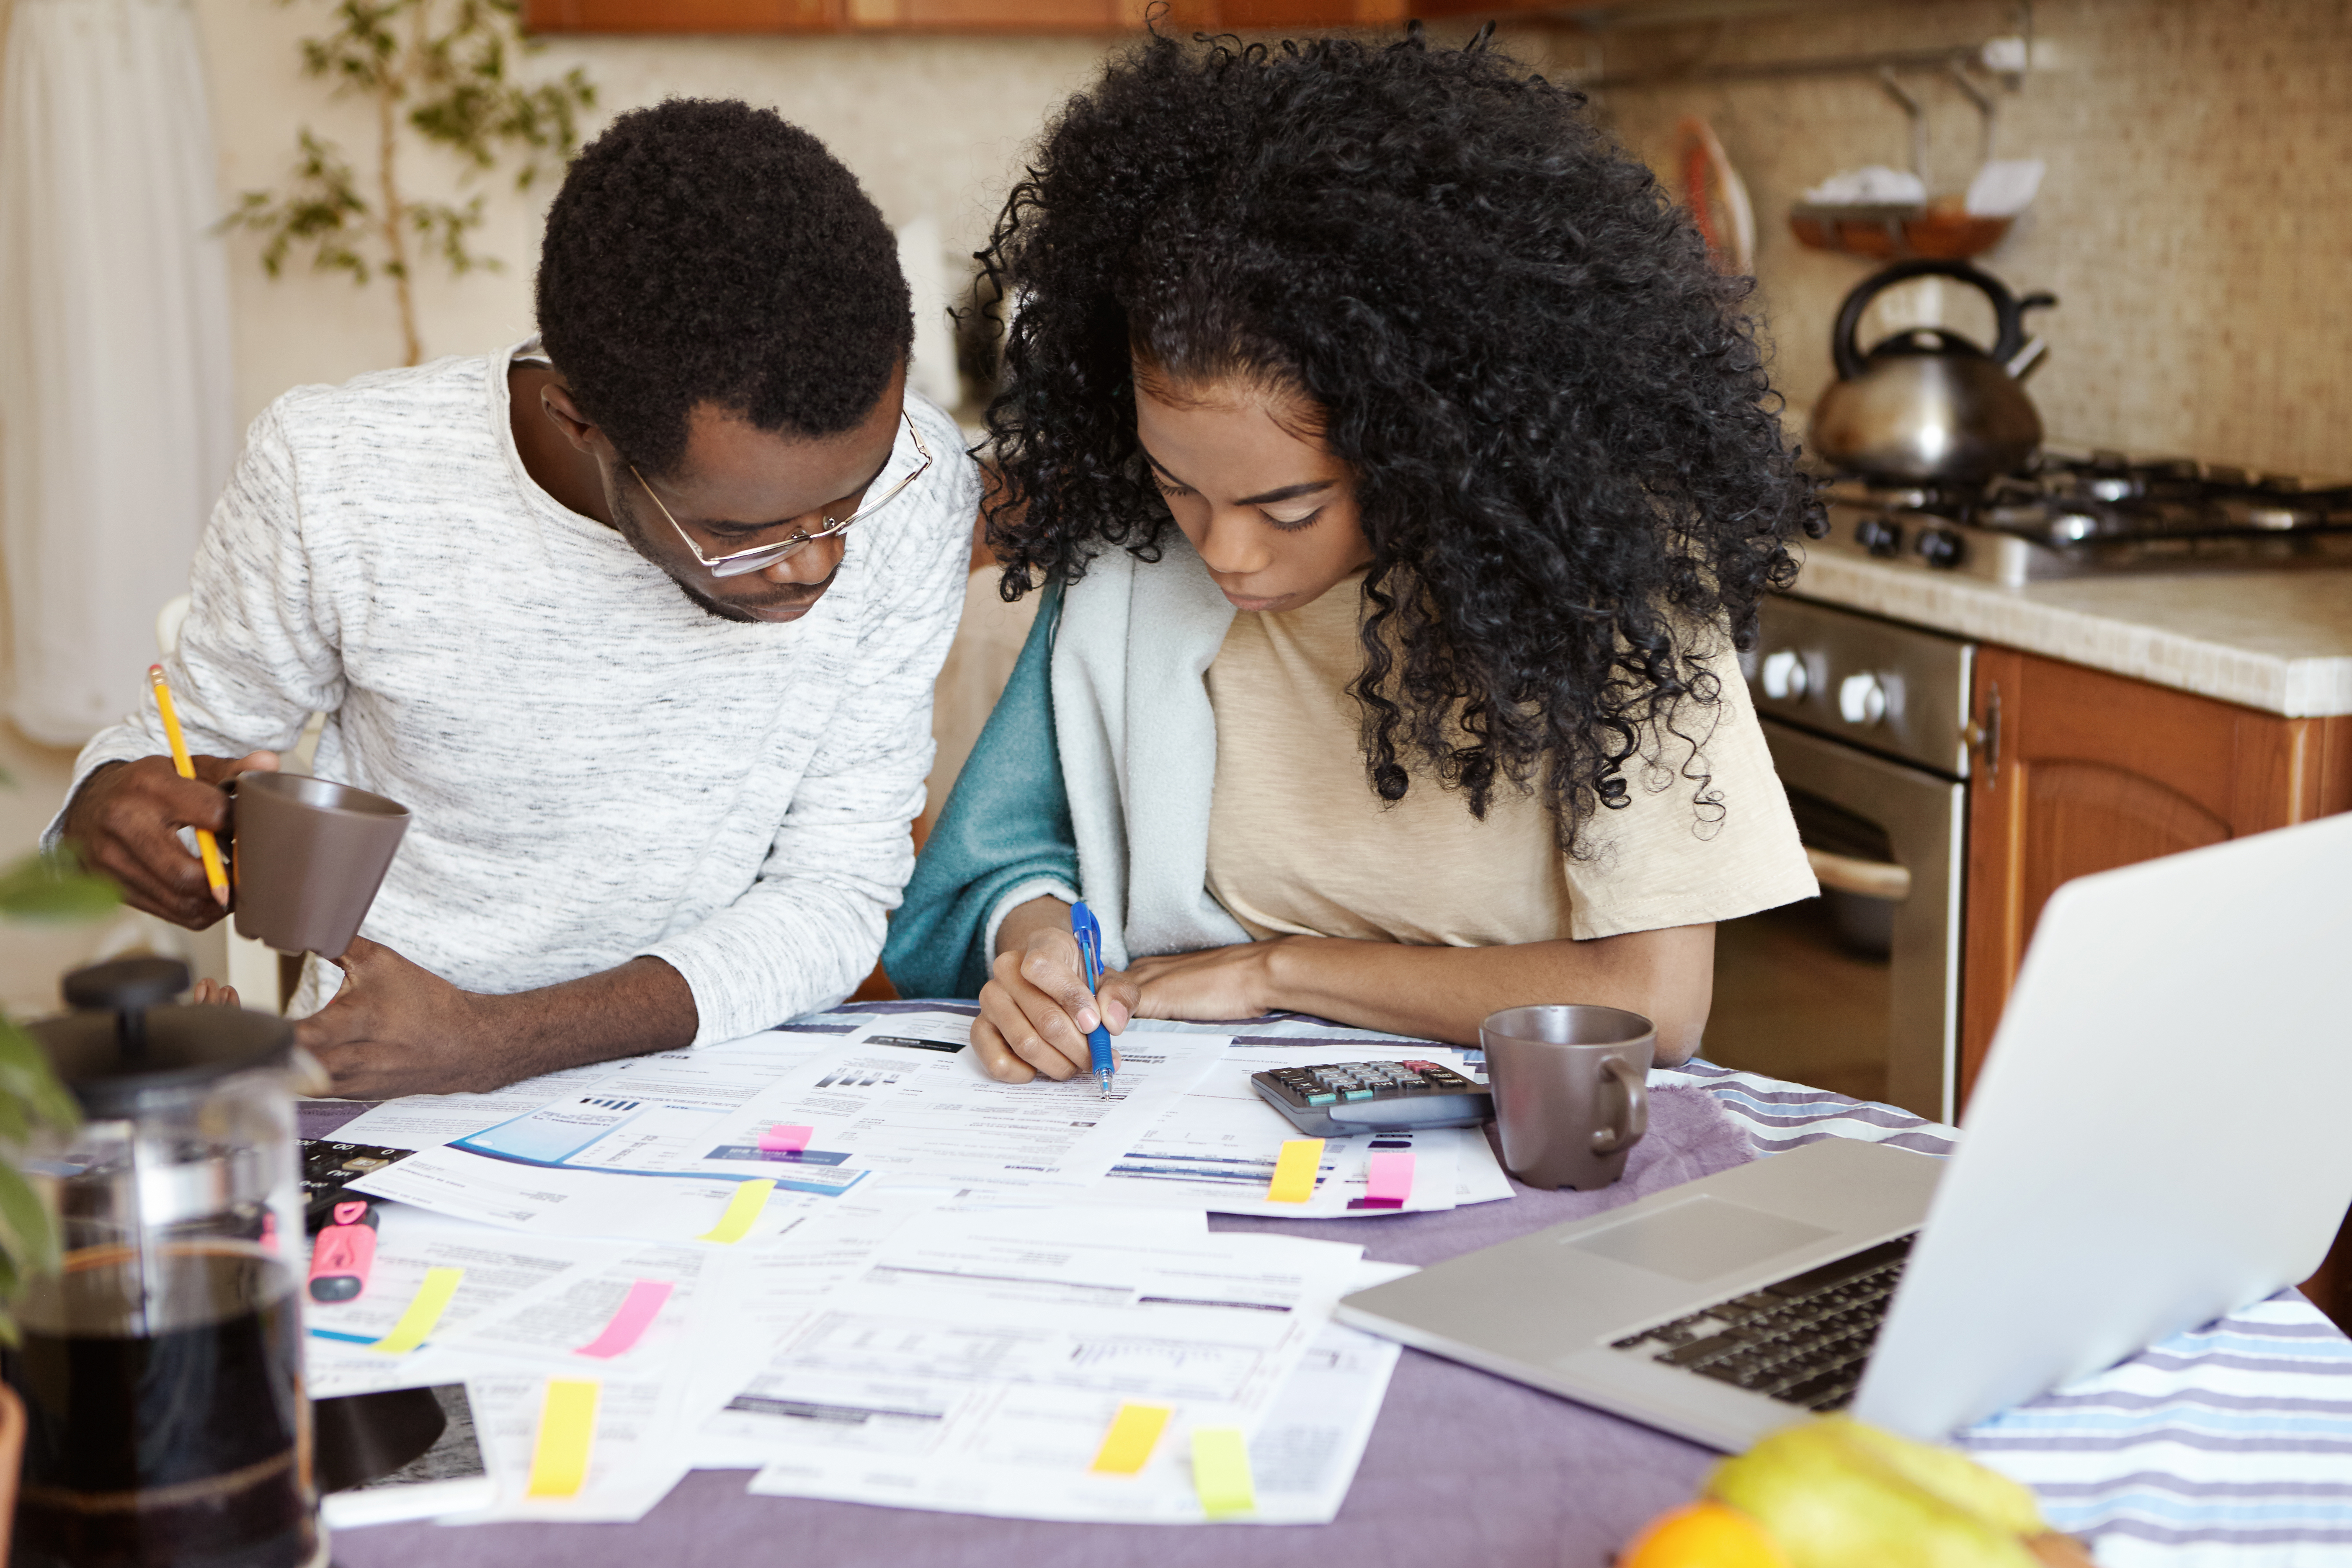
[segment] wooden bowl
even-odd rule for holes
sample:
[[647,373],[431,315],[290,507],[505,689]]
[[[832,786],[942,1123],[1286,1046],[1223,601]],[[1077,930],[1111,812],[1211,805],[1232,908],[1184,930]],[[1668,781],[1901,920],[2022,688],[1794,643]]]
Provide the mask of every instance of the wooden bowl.
[[1920,257],[1948,259],[1972,258],[1997,245],[2011,226],[2013,218],[1970,216],[1954,198],[1945,198],[1926,207],[1911,205],[1825,205],[1801,204],[1790,208],[1790,222],[1794,237],[1809,247],[1856,255],[1878,260],[1892,260]]

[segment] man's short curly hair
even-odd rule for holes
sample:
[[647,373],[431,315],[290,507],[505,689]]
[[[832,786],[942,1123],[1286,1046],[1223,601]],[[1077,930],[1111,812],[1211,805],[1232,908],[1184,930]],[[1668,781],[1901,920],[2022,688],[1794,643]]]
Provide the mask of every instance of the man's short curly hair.
[[630,459],[650,472],[672,472],[685,451],[689,409],[706,401],[742,416],[761,428],[815,437],[851,428],[871,411],[912,340],[911,309],[892,233],[855,177],[816,138],[770,111],[740,101],[679,99],[621,115],[573,162],[549,214],[536,287],[537,317],[545,348],[582,408]]
[[1707,657],[1753,640],[1759,595],[1795,576],[1787,542],[1820,511],[1780,431],[1740,279],[1725,276],[1648,171],[1592,124],[1581,100],[1486,47],[1430,48],[1416,27],[1391,47],[1329,37],[1276,47],[1150,36],[1062,110],[1005,205],[982,261],[1000,297],[1020,302],[1007,332],[1005,385],[987,417],[1005,479],[988,520],[1009,598],[1045,580],[1074,578],[1105,547],[1153,559],[1172,521],[1139,458],[1130,364],[1139,360],[1179,387],[1234,378],[1310,398],[1329,450],[1349,465],[1371,550],[1358,701],[1370,788],[1391,801],[1431,774],[1480,815],[1506,784],[1541,795],[1571,853],[1594,809],[1627,804],[1629,769],[1649,788],[1688,787],[1703,835],[1725,813],[1701,752],[1721,691]]

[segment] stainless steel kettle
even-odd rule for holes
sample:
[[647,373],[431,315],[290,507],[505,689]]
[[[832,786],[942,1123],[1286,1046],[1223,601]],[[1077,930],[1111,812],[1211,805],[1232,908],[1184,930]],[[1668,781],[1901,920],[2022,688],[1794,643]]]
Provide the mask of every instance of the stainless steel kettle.
[[[2058,303],[2047,292],[2015,298],[1998,279],[1961,260],[1919,259],[1895,264],[1864,281],[1843,301],[1833,333],[1832,352],[1839,379],[1822,395],[1813,411],[1811,439],[1819,455],[1839,468],[1886,481],[1975,484],[2016,468],[2038,448],[2043,433],[2038,412],[2019,382],[2039,361],[2044,346],[2039,338],[2027,339],[2023,312]],[[1984,292],[1995,310],[1999,335],[1990,353],[1960,335],[1936,326],[1894,333],[1864,354],[1856,343],[1856,328],[1869,301],[1888,287],[1923,275],[1951,278]]]

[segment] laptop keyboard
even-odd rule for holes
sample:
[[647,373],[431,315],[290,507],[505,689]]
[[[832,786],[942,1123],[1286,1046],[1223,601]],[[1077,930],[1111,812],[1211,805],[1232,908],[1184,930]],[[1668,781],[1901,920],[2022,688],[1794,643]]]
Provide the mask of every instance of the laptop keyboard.
[[1913,1233],[1613,1342],[1613,1347],[1815,1411],[1842,1409],[1854,1393],[1916,1233]]

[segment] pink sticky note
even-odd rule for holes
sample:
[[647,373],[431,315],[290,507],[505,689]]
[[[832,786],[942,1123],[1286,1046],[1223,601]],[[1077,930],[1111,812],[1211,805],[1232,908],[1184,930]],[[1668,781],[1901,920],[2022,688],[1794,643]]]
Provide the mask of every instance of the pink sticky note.
[[1367,1206],[1401,1207],[1409,1198],[1413,1182],[1415,1156],[1410,1152],[1374,1152],[1370,1159],[1365,1200]]
[[633,1283],[621,1305],[594,1341],[578,1350],[579,1354],[604,1359],[617,1357],[634,1347],[655,1320],[673,1291],[673,1282],[640,1279]]
[[805,1150],[814,1134],[813,1127],[778,1123],[771,1126],[760,1138],[758,1147],[763,1152],[800,1153]]

